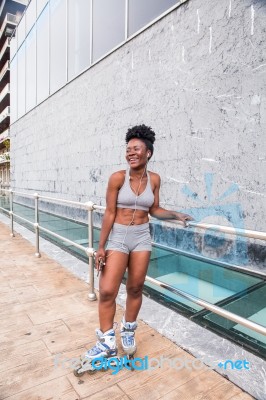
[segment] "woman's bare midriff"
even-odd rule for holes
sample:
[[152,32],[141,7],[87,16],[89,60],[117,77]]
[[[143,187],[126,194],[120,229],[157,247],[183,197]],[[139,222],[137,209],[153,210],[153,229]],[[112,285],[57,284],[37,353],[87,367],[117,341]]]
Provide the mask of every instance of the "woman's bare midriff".
[[[118,208],[117,209],[116,216],[114,222],[119,224],[128,225],[132,220],[133,215],[135,210],[134,209]],[[141,210],[136,210],[134,217],[134,219],[132,225],[138,225],[146,223],[149,221],[148,214],[148,212]]]

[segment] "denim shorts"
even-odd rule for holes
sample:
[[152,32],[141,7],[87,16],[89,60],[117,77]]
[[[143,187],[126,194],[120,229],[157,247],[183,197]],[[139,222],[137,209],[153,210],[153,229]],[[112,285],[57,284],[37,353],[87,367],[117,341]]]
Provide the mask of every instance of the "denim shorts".
[[137,225],[126,225],[115,223],[113,225],[106,248],[106,250],[114,250],[122,252],[128,254],[134,251],[151,251],[152,249],[151,238],[149,226],[149,222],[143,224]]

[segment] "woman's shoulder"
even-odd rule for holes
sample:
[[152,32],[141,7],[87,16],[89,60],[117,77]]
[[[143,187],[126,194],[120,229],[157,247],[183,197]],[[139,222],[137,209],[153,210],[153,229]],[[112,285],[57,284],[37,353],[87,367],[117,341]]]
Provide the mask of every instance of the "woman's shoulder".
[[152,180],[155,182],[160,182],[160,178],[161,179],[159,174],[156,173],[151,171],[148,171]]
[[126,170],[120,170],[111,174],[110,179],[109,177],[109,182],[121,187],[124,182],[126,173]]

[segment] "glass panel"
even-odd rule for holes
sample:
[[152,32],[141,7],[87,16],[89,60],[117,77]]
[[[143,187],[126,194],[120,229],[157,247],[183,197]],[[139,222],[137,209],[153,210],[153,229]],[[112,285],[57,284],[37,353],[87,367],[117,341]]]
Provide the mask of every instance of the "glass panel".
[[49,96],[49,33],[48,35],[49,29],[49,9],[47,5],[40,17],[37,21],[36,26],[37,24],[37,103],[39,103],[43,100]]
[[69,0],[68,19],[68,80],[74,77],[87,67],[89,66],[90,60],[90,1],[86,0]]
[[[37,17],[39,16],[46,5],[48,1],[49,0],[37,0]],[[35,0],[31,0],[33,1]]]
[[25,114],[25,42],[24,42],[18,51],[18,84],[17,88],[18,92],[18,118],[19,118]]
[[[265,285],[239,298],[234,300],[222,307],[222,308],[252,321],[266,327],[266,285]],[[209,321],[217,327],[230,331],[230,334],[238,335],[247,342],[252,342],[265,348],[266,351],[266,336],[263,335],[241,325],[215,314],[209,313],[204,318],[205,321]]]
[[14,34],[10,40],[10,60],[12,60],[15,55],[17,51],[17,36],[15,33],[15,36]]
[[93,3],[93,62],[94,62],[113,48],[125,40],[125,0],[94,0]]
[[32,27],[35,23],[36,19],[36,1],[32,0],[29,5],[27,9],[25,14],[26,16],[26,35],[28,34]]
[[61,87],[66,83],[66,0],[50,0],[50,57],[51,55],[50,64],[50,93],[54,92]]
[[34,26],[27,37],[25,42],[26,44],[26,112],[33,108],[36,104],[36,27]]
[[18,49],[20,47],[22,43],[25,39],[25,14],[24,14],[17,28],[18,45]]
[[12,61],[10,65],[10,115],[11,123],[15,122],[17,119],[17,56],[15,56]]
[[[151,255],[151,259],[148,272],[148,275],[159,280],[159,281],[213,304],[226,299],[240,292],[246,291],[250,287],[260,282],[261,279],[234,271],[211,263],[177,254],[158,248],[154,247]],[[190,311],[195,310],[200,311],[202,307],[164,289],[158,287],[146,281],[145,285],[154,289],[173,300],[171,302],[178,302],[181,307],[187,306],[191,308]]]
[[129,0],[129,19],[128,26],[129,36],[130,36],[137,31],[143,27],[157,17],[165,11],[177,3],[177,0]]

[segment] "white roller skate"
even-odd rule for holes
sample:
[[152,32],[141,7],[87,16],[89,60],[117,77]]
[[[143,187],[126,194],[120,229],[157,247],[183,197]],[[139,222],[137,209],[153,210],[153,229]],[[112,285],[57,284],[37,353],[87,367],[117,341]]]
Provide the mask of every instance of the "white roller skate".
[[115,332],[113,328],[103,333],[100,329],[96,329],[96,335],[98,339],[95,346],[88,350],[84,355],[80,357],[80,364],[75,367],[74,371],[74,375],[78,377],[82,376],[86,371],[90,374],[94,373],[99,369],[94,366],[96,365],[100,365],[102,361],[96,361],[92,365],[92,361],[99,358],[105,358],[116,357],[117,353],[116,341]]
[[132,322],[127,322],[125,321],[125,317],[123,316],[121,323],[121,330],[120,328],[121,340],[123,350],[126,354],[128,359],[132,359],[135,353],[136,353],[137,347],[135,337],[135,331],[137,327],[137,323],[136,321]]

